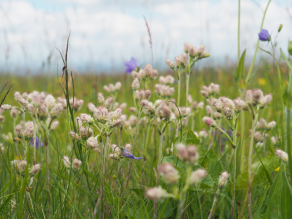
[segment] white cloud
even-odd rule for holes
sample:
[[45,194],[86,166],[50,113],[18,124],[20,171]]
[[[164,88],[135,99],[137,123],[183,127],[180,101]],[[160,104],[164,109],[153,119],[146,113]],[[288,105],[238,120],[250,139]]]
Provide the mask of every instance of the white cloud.
[[[0,47],[4,48],[0,54],[0,62],[5,66],[14,66],[11,64],[30,65],[34,67],[40,67],[41,63],[46,60],[49,53],[53,51],[52,64],[60,63],[60,57],[55,47],[64,51],[65,43],[69,30],[71,30],[69,62],[77,68],[83,65],[99,66],[110,66],[113,59],[117,68],[123,68],[123,62],[134,55],[141,63],[151,62],[151,55],[148,42],[148,35],[143,16],[145,14],[151,30],[155,60],[163,62],[164,58],[172,58],[182,52],[183,42],[188,41],[196,45],[204,43],[214,60],[226,56],[237,57],[237,1],[228,0],[208,1],[156,1],[146,7],[142,0],[140,5],[130,1],[126,3],[90,0],[62,0],[63,8],[49,12],[26,1],[2,1],[0,3],[0,32]],[[241,40],[242,50],[247,48],[247,55],[252,56],[266,2],[261,3],[259,7],[250,1],[242,1],[241,12]],[[280,22],[284,25],[283,29],[278,38],[279,46],[285,47],[288,39],[292,37],[292,20],[289,16],[285,7],[273,1],[269,7],[264,26],[275,38]],[[9,50],[9,59],[6,58]],[[292,5],[288,10],[292,11]],[[260,44],[265,47],[265,43]]]

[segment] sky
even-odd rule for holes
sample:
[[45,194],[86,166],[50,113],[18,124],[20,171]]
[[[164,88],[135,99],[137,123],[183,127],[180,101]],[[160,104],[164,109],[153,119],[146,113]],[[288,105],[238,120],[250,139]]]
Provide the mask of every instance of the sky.
[[[189,42],[198,47],[202,42],[210,54],[210,58],[200,61],[199,66],[207,66],[233,63],[237,61],[237,32],[238,0],[233,0],[0,0],[0,72],[24,72],[29,71],[35,73],[47,71],[55,74],[58,66],[59,72],[62,66],[62,60],[57,49],[64,53],[68,36],[71,31],[68,60],[68,67],[79,72],[124,72],[125,69],[123,63],[134,56],[142,66],[149,62],[159,69],[167,68],[164,60],[168,58],[172,59],[183,52],[183,42]],[[247,52],[247,62],[252,58],[260,29],[261,22],[268,0],[241,0],[241,53],[245,48]],[[274,40],[277,36],[277,47],[286,51],[288,40],[292,40],[292,0],[272,0],[269,6],[263,28],[268,29]],[[153,45],[153,63],[149,41],[149,37],[144,16],[149,24]],[[271,45],[261,41],[260,45],[263,49],[270,50]],[[278,34],[277,30],[280,24],[284,24],[282,31]],[[264,55],[260,51],[259,56]]]

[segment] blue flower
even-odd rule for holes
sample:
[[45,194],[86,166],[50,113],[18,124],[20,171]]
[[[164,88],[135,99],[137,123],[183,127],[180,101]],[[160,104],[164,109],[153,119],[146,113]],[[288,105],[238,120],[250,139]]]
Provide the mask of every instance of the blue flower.
[[137,68],[139,67],[139,65],[136,59],[132,57],[130,61],[124,63],[124,64],[126,68],[125,72],[127,73],[131,73],[133,71]]
[[259,38],[259,40],[262,41],[270,41],[271,39],[271,37],[268,31],[269,30],[264,29],[263,28],[259,34],[258,32]]
[[[37,136],[35,140],[36,141],[35,144],[36,149],[38,149],[38,148],[43,146],[43,142],[40,142],[39,138]],[[33,137],[30,141],[30,145],[33,146],[34,146],[34,139]]]
[[144,158],[140,157],[136,157],[130,153],[127,149],[123,149],[122,152],[124,156],[124,157],[137,160],[142,159]]

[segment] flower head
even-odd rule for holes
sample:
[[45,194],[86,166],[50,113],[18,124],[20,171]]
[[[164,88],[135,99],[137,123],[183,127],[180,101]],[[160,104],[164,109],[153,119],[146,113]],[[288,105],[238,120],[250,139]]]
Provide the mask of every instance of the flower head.
[[33,137],[30,141],[30,145],[33,146],[34,146],[34,140],[35,142],[35,146],[37,150],[39,147],[43,147],[43,142],[40,142],[39,138],[37,137],[34,139]]
[[132,154],[126,149],[123,149],[122,152],[124,156],[124,157],[137,160],[142,159],[144,158],[140,157],[136,157]]
[[133,71],[137,68],[139,67],[139,65],[136,59],[132,57],[130,60],[130,61],[124,63],[124,64],[126,68],[125,72],[127,73],[131,73]]
[[268,31],[269,30],[264,29],[263,28],[259,34],[258,32],[259,40],[262,41],[270,41],[271,39],[271,37]]

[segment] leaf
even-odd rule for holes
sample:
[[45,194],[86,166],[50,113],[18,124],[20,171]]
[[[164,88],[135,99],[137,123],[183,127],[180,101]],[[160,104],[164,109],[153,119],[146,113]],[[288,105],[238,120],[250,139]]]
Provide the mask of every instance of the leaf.
[[211,176],[209,175],[206,177],[205,177],[201,183],[200,188],[203,189],[208,188],[212,188],[214,184],[214,182]]
[[282,218],[290,218],[292,213],[292,201],[291,194],[287,180],[286,176],[285,175],[284,170],[282,173],[282,181],[281,198],[281,204],[280,206],[281,210],[281,214]]
[[235,185],[236,190],[247,190],[248,188],[248,172],[245,172],[241,174],[236,178]]
[[136,193],[140,198],[144,199],[145,195],[145,190],[140,188],[131,188],[133,189],[128,189]]
[[286,62],[290,69],[292,69],[292,63],[291,63],[283,52],[282,49],[280,49],[281,53],[281,54],[283,58]]
[[236,73],[236,78],[239,80],[243,78],[244,68],[244,63],[245,59],[246,49],[245,49],[240,58]]
[[200,143],[200,141],[191,129],[189,129],[187,130],[186,139],[186,145],[199,145]]
[[167,156],[163,158],[162,163],[168,163],[172,164],[176,167],[183,169],[185,168],[184,164],[177,156],[173,155],[174,156]]

